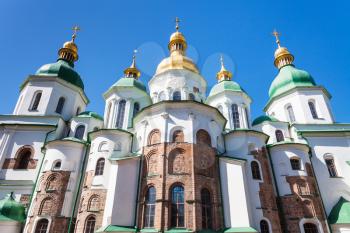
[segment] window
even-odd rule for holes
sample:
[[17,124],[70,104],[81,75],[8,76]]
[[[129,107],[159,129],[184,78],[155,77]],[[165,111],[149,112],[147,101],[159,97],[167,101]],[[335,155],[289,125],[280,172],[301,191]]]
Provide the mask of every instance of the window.
[[204,229],[208,229],[212,228],[212,216],[211,212],[212,212],[211,198],[210,193],[208,189],[202,189],[201,192],[201,200],[202,218],[202,228]]
[[189,96],[189,100],[195,100],[195,97],[193,93],[190,93]]
[[175,227],[177,228],[184,227],[184,210],[184,188],[181,186],[176,186],[172,188],[171,193],[171,215],[170,213],[171,219],[171,227]]
[[95,176],[102,175],[103,175],[104,170],[105,160],[104,158],[100,158],[100,160],[99,158],[96,164],[95,175]]
[[40,219],[37,223],[35,231],[35,233],[46,233],[48,229],[48,223],[49,223],[47,219]]
[[173,142],[184,142],[184,135],[182,130],[176,130],[175,132],[174,130],[173,137]]
[[240,128],[240,122],[238,108],[237,104],[233,104],[231,107],[232,111],[232,122],[235,129]]
[[99,145],[98,148],[98,152],[108,152],[109,151],[107,142],[106,141],[102,141]]
[[295,122],[296,121],[293,109],[291,105],[290,104],[287,108],[287,111],[290,123],[291,122]]
[[76,115],[78,115],[79,114],[81,110],[79,106],[76,111]]
[[57,105],[56,110],[55,112],[61,114],[64,106],[65,100],[65,98],[64,97],[60,97]]
[[244,107],[244,109],[246,117],[247,124],[249,127],[249,112],[247,107]]
[[123,126],[125,112],[125,108],[126,102],[125,100],[121,100],[118,105],[118,111],[116,125],[117,128],[122,128]]
[[75,136],[75,138],[79,139],[83,139],[85,131],[85,126],[83,125],[78,125],[80,126],[76,127]]
[[88,211],[99,211],[99,200],[98,196],[92,196],[89,201],[88,206]]
[[32,154],[32,152],[30,148],[26,147],[19,149],[18,156],[17,154],[16,162],[14,168],[15,169],[28,169]]
[[173,100],[176,101],[180,101],[181,99],[181,95],[180,91],[175,91],[173,94]]
[[318,230],[316,225],[311,223],[306,223],[302,226],[304,227],[304,232],[307,233],[318,233]]
[[310,101],[308,103],[311,114],[314,119],[318,119],[318,116],[314,102]]
[[135,115],[139,112],[140,108],[140,104],[137,102],[135,102],[134,105],[133,113],[133,117],[135,117]]
[[53,164],[52,170],[53,170],[55,171],[60,170],[61,166],[61,162],[59,159],[57,162],[56,160]]
[[280,130],[276,130],[275,133],[276,138],[277,142],[285,141],[284,140],[284,136],[282,131]]
[[156,190],[153,186],[148,189],[145,200],[145,211],[144,222],[144,226],[145,228],[149,228],[154,227],[155,210],[156,198]]
[[51,175],[47,180],[46,185],[46,191],[50,191],[55,189],[55,185],[56,179],[55,175]]
[[31,111],[37,111],[38,109],[39,104],[42,96],[42,92],[40,91],[37,92],[36,91],[33,97],[31,105],[29,109]]
[[338,176],[334,161],[334,159],[332,158],[326,158],[325,160],[326,166],[327,166],[330,177],[336,177]]
[[267,222],[268,221],[262,220],[260,222],[260,232],[263,233],[269,233],[269,226]]
[[96,220],[95,216],[90,216],[86,219],[84,229],[84,233],[94,233]]
[[53,206],[52,200],[51,198],[47,198],[43,200],[40,206],[39,210],[38,215],[53,215],[52,210],[52,204]]
[[155,129],[151,131],[148,137],[148,145],[152,145],[160,143],[160,136],[161,138],[160,131],[157,129]]
[[253,179],[260,180],[261,180],[261,177],[260,170],[258,162],[254,161],[252,161],[251,164],[251,170]]
[[202,129],[201,129],[197,131],[196,136],[197,144],[208,144],[206,145],[211,146],[211,138],[208,132]]
[[301,170],[300,160],[297,158],[291,158],[290,161],[292,169],[293,170]]

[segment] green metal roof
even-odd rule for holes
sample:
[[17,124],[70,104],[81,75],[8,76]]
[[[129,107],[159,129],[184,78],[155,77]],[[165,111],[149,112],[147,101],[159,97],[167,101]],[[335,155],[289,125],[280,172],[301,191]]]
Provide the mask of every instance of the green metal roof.
[[13,195],[13,193],[7,195],[4,199],[0,200],[0,221],[15,221],[22,222],[26,219],[25,213],[25,209],[24,205],[14,200]]
[[41,76],[56,76],[84,90],[84,85],[82,80],[79,74],[74,70],[73,65],[63,60],[58,60],[57,62],[49,64],[44,65],[37,70],[36,75]]
[[98,113],[91,111],[84,111],[77,115],[77,117],[92,117],[100,120],[103,121],[103,117],[98,114]]
[[245,93],[245,91],[241,88],[239,84],[231,80],[224,80],[214,85],[209,94],[209,96],[213,96],[217,94],[221,93],[225,91],[243,92]]
[[96,232],[135,232],[138,230],[134,227],[120,226],[114,225],[110,225],[106,227],[103,227],[97,230]]
[[243,233],[254,232],[258,232],[258,231],[251,227],[234,227],[232,228],[228,228],[223,231],[225,233]]
[[278,122],[278,121],[275,117],[266,115],[263,115],[258,117],[252,122],[252,126],[254,126],[262,123],[266,121],[273,122]]
[[117,82],[111,86],[114,87],[135,87],[141,90],[146,92],[146,88],[144,84],[140,81],[136,79],[132,78],[128,78],[124,77],[120,79]]
[[296,87],[305,87],[316,86],[316,84],[314,80],[311,75],[307,72],[302,70],[297,69],[292,65],[286,65],[280,69],[278,74],[272,83],[269,90],[269,95],[270,99],[280,95]]
[[332,209],[328,217],[328,220],[330,224],[349,224],[350,222],[350,202],[343,197],[340,197],[339,201],[337,203]]

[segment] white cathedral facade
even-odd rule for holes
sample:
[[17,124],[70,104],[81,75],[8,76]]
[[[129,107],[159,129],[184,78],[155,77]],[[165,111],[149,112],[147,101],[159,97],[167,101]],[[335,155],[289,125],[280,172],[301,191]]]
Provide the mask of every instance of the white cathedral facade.
[[57,62],[45,65],[23,82],[13,114],[0,116],[0,232],[15,233],[45,233],[142,232],[187,233],[195,232],[260,233],[350,233],[350,124],[335,122],[330,103],[331,96],[325,87],[318,85],[308,72],[298,69],[293,65],[294,57],[285,47],[281,47],[278,37],[274,63],[278,72],[269,89],[269,100],[264,110],[267,114],[252,120],[250,116],[251,97],[232,78],[232,73],[225,69],[223,62],[217,76],[217,83],[206,97],[207,83],[192,60],[186,56],[187,41],[177,27],[168,44],[170,56],[161,61],[147,87],[139,79],[140,73],[136,66],[134,58],[131,66],[124,71],[124,75],[104,93],[105,105],[104,117],[85,109],[89,101],[84,91],[84,85],[73,64],[79,59],[74,37],[60,48]]

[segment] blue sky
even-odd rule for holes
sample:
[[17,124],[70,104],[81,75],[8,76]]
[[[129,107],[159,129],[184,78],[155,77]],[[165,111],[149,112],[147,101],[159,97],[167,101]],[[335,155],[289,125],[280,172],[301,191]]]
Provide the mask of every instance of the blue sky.
[[281,32],[281,44],[289,49],[294,54],[296,67],[309,71],[318,84],[325,86],[332,95],[332,106],[337,122],[350,122],[349,92],[350,42],[350,3],[343,1],[332,2],[322,1],[193,1],[186,0],[170,1],[76,1],[68,0],[52,1],[44,0],[38,1],[0,0],[0,60],[2,88],[0,94],[0,114],[11,114],[17,100],[20,85],[29,74],[33,74],[43,64],[54,62],[57,58],[57,52],[64,42],[70,39],[72,26],[78,24],[81,28],[77,40],[80,58],[76,65],[76,69],[82,76],[87,94],[91,101],[88,108],[102,114],[104,107],[103,93],[122,76],[124,69],[130,65],[132,52],[135,48],[139,50],[137,63],[142,72],[141,80],[146,84],[155,71],[157,64],[168,54],[167,45],[170,35],[174,30],[174,19],[177,15],[181,19],[180,30],[185,35],[189,45],[188,55],[194,59],[208,83],[208,89],[216,83],[215,75],[219,68],[219,54],[224,53],[226,66],[234,72],[234,80],[240,84],[253,99],[252,108],[253,117],[263,114],[262,110],[268,99],[268,89],[277,72],[273,64],[273,55],[276,45],[271,33],[274,28]]

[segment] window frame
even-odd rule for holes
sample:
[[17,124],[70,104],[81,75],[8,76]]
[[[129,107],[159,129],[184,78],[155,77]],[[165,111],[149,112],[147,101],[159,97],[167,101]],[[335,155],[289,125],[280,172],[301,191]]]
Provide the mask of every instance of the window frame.
[[276,128],[275,133],[276,141],[279,142],[283,142],[285,139],[284,135],[282,131],[283,130],[277,129]]
[[253,180],[256,180],[261,181],[262,179],[261,171],[259,162],[255,160],[251,161],[250,165],[251,169],[251,172]]
[[117,115],[116,122],[115,124],[116,128],[123,128],[124,124],[125,116],[126,111],[125,113],[126,105],[126,100],[122,99],[118,102],[118,110]]
[[[293,157],[289,159],[290,161],[291,169],[297,171],[298,171],[302,170],[301,163],[301,159],[296,157]],[[297,163],[297,168],[296,165],[295,161],[297,161],[298,165]]]
[[95,173],[95,176],[102,176],[104,174],[105,162],[105,158],[102,157],[100,158],[96,161],[95,171],[94,175]]
[[[185,191],[183,185],[179,184],[175,184],[177,185],[172,186],[170,193],[171,197],[170,206],[170,215],[169,213],[170,219],[170,226],[173,228],[184,228],[185,226]],[[183,212],[181,213],[179,215],[179,212]]]
[[233,127],[234,125],[234,129],[238,129],[241,128],[241,124],[240,117],[239,109],[238,105],[234,103],[234,104],[231,105],[231,110],[232,118],[231,116],[232,122]]
[[156,188],[153,186],[149,186],[146,193],[145,197],[144,208],[144,228],[154,228],[155,218],[155,214],[156,214],[155,210],[156,206]]
[[62,114],[66,100],[66,98],[62,96],[61,96],[58,101],[56,108],[55,113]]
[[315,102],[311,100],[309,100],[308,103],[309,110],[313,119],[319,119],[318,113],[317,111]]
[[38,109],[41,101],[43,91],[42,90],[38,90],[34,92],[31,103],[28,110],[32,112],[39,111]]

